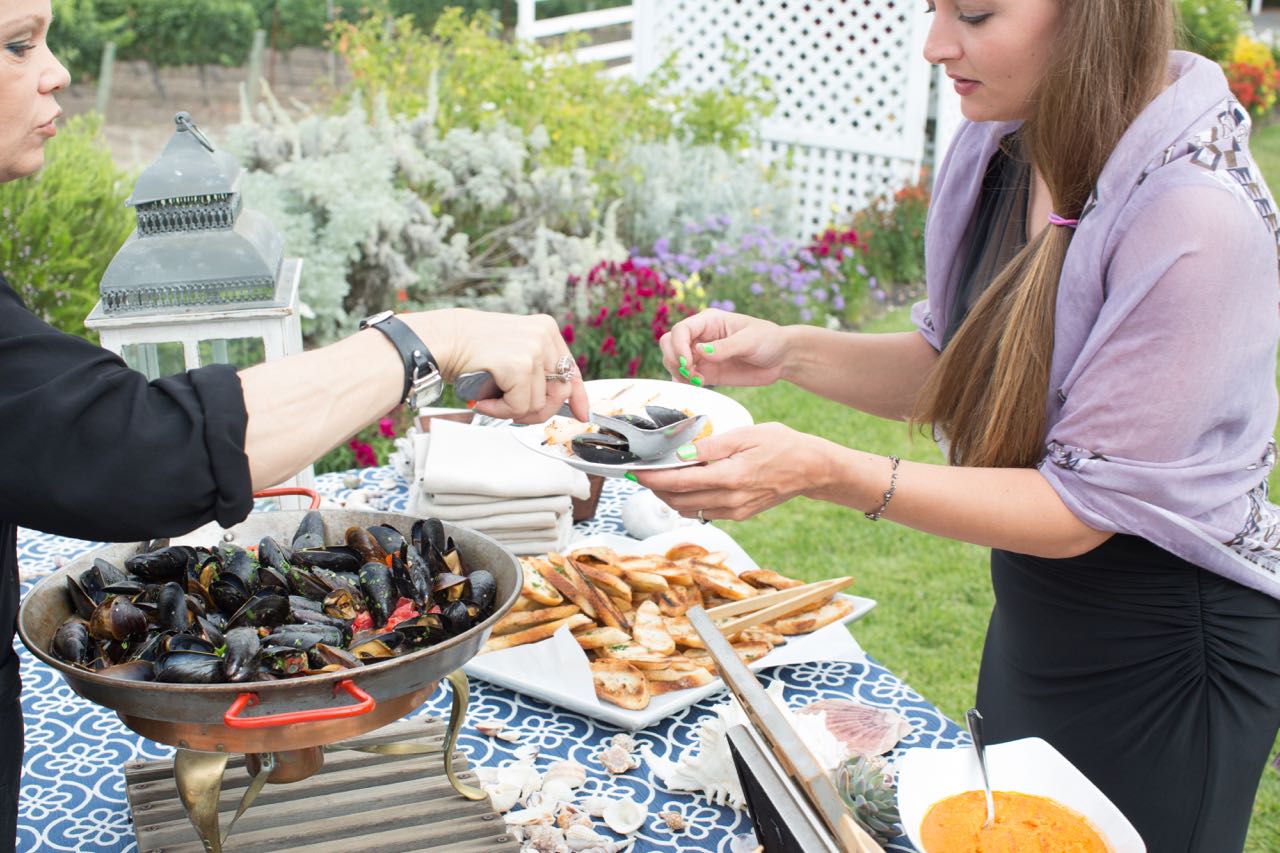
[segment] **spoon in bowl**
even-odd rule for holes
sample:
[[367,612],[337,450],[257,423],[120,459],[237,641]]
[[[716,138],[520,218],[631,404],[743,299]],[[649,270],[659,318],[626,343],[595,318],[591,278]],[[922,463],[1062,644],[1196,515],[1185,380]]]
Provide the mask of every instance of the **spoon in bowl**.
[[976,708],[971,708],[966,713],[966,722],[977,756],[985,790],[987,817],[984,827],[991,826],[995,820],[995,805],[988,773],[985,751],[985,742],[982,736],[982,717]]

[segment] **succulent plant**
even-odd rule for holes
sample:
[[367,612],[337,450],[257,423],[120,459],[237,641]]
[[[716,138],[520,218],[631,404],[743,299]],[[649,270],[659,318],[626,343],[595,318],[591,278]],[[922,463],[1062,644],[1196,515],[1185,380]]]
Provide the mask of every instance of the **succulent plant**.
[[836,774],[837,787],[859,825],[882,844],[901,834],[896,790],[885,772],[885,762],[877,757],[858,756],[849,760]]

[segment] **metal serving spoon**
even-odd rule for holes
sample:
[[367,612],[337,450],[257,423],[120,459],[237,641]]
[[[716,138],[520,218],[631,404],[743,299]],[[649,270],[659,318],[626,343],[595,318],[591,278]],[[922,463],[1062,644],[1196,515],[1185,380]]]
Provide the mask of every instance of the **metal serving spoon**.
[[982,736],[982,724],[983,718],[976,708],[971,708],[965,714],[967,726],[976,751],[985,791],[987,817],[984,827],[993,825],[995,819],[995,805],[988,774],[985,751],[985,742]]

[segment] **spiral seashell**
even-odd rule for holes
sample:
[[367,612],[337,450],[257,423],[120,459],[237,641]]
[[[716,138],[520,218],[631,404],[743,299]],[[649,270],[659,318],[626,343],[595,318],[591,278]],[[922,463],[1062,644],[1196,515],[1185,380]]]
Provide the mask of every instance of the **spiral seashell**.
[[570,850],[579,852],[601,850],[611,851],[616,850],[616,846],[611,839],[599,834],[589,827],[579,824],[574,824],[564,834],[564,840]]
[[627,835],[638,830],[644,823],[648,815],[648,809],[630,798],[613,800],[604,810],[603,819],[606,825],[613,831],[621,835]]

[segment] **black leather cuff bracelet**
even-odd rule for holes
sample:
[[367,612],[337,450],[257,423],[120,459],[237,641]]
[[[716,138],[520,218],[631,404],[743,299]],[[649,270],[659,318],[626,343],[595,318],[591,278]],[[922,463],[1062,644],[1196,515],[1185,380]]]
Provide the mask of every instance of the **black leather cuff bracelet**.
[[375,328],[384,335],[395,346],[403,361],[405,376],[401,402],[408,403],[415,409],[430,405],[439,399],[443,391],[443,380],[437,363],[427,347],[413,330],[389,310],[361,320],[360,329]]

